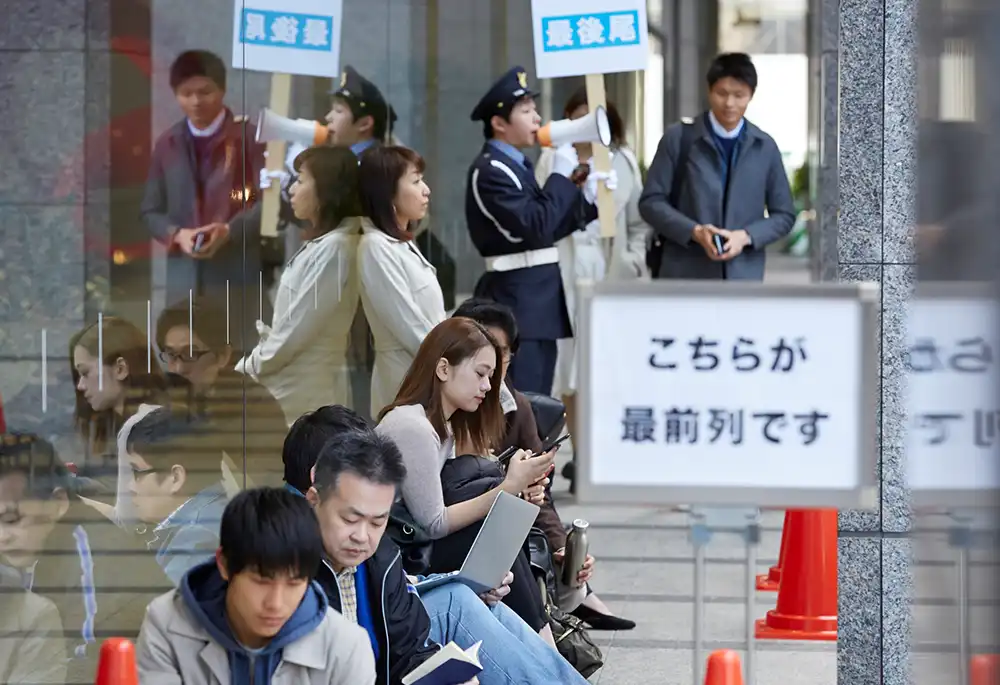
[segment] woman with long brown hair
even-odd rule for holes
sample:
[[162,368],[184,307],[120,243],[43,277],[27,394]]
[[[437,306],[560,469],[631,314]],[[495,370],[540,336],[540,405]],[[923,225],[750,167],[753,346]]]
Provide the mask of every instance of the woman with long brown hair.
[[[469,318],[450,318],[434,327],[421,345],[401,385],[395,401],[382,411],[376,430],[394,441],[402,452],[407,474],[400,491],[409,516],[425,535],[435,541],[433,558],[450,561],[434,561],[429,572],[447,572],[455,569],[441,566],[461,560],[463,547],[467,552],[469,542],[464,535],[453,539],[454,546],[443,540],[482,521],[502,490],[518,496],[548,473],[554,454],[533,456],[522,450],[513,456],[505,475],[497,467],[495,485],[482,494],[447,505],[440,475],[447,462],[456,458],[456,443],[463,453],[485,457],[501,440],[505,431],[505,420],[500,401],[500,351],[496,341],[484,327]],[[508,604],[534,629],[548,639],[551,635],[541,611],[541,601],[525,559],[516,564]]]
[[99,321],[85,328],[70,339],[71,370],[75,391],[74,427],[84,450],[81,467],[100,467],[117,459],[116,435],[141,404],[162,401],[166,385],[159,366],[153,362],[147,338],[137,327],[120,317],[106,316]]

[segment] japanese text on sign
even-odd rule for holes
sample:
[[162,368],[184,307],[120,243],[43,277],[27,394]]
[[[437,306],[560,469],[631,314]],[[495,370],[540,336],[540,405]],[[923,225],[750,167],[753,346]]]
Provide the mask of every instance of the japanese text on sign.
[[933,506],[962,505],[961,501],[952,501],[953,493],[986,491],[1000,487],[1000,473],[996,451],[1000,443],[1000,404],[998,396],[998,370],[995,355],[998,326],[995,304],[988,292],[978,293],[974,285],[968,284],[959,291],[923,292],[913,302],[907,327],[908,339],[903,361],[907,374],[908,406],[907,457],[907,484],[913,490],[916,505],[929,504]]
[[343,8],[343,0],[252,0],[234,0],[232,65],[236,68],[272,73],[304,75],[318,77],[337,77],[340,73],[339,57]]
[[652,352],[649,356],[649,366],[655,369],[668,370],[676,369],[679,358],[687,359],[694,371],[705,372],[717,370],[725,357],[732,364],[732,368],[741,373],[756,371],[761,368],[768,369],[772,372],[789,373],[795,370],[796,363],[805,363],[808,358],[805,346],[805,338],[801,337],[789,340],[780,336],[775,343],[759,345],[753,338],[737,337],[730,346],[717,339],[708,339],[703,336],[698,336],[680,346],[678,339],[670,337],[651,337]]
[[807,412],[796,412],[780,410],[752,410],[725,408],[709,408],[702,410],[691,407],[675,407],[659,412],[652,407],[625,407],[622,422],[622,442],[661,444],[696,444],[702,441],[711,444],[723,443],[735,446],[744,444],[744,424],[752,421],[755,425],[751,427],[753,442],[782,444],[783,440],[798,440],[802,446],[813,445],[820,437],[820,423],[830,418],[829,414],[814,410]]
[[[635,488],[700,492],[701,503],[720,503],[712,497],[738,497],[761,496],[788,497],[791,490],[803,493],[795,506],[819,502],[856,507],[870,491],[875,471],[877,424],[877,289],[868,285],[822,287],[822,295],[811,296],[811,287],[793,295],[781,288],[756,287],[754,293],[735,295],[726,283],[594,285],[596,294],[585,301],[579,334],[583,341],[580,378],[586,433],[581,442],[581,465],[590,479],[578,493],[608,502]],[[767,504],[789,505],[789,500]]]
[[243,27],[241,38],[243,43],[275,47],[327,51],[331,50],[331,43],[333,27],[333,19],[329,17],[256,10],[257,9],[243,9]]
[[639,16],[637,11],[629,11],[542,18],[542,28],[544,35],[544,48],[546,52],[600,48],[617,46],[638,45],[640,41],[638,32]]
[[541,79],[638,71],[645,70],[649,59],[647,9],[645,0],[532,0],[532,25],[536,76]]

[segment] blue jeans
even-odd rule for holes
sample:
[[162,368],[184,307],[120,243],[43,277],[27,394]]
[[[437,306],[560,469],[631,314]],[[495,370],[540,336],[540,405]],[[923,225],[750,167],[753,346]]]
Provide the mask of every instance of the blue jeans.
[[419,595],[431,621],[430,639],[443,645],[453,640],[460,648],[467,649],[477,642],[483,641],[478,654],[483,670],[478,677],[481,685],[570,684],[586,685],[587,681],[553,648],[549,645],[518,616],[502,602],[490,608],[471,589],[459,583],[448,583]]

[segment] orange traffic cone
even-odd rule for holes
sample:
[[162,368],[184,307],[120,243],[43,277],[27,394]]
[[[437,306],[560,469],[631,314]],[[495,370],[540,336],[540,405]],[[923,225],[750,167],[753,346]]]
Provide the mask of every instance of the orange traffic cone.
[[791,524],[790,512],[786,511],[782,531],[782,536],[778,561],[776,565],[771,566],[768,573],[756,576],[756,589],[759,591],[774,592],[778,591],[780,583],[782,567],[784,566],[787,549],[787,545],[790,535],[790,522]]
[[732,650],[716,650],[708,658],[704,685],[743,685],[743,679],[741,662],[738,654]]
[[970,685],[1000,685],[1000,656],[996,655],[976,655],[971,658],[969,672]]
[[761,639],[810,640],[837,640],[837,510],[802,510],[788,512],[790,530],[776,608],[756,623],[756,638]]
[[95,685],[138,685],[138,679],[135,650],[133,643],[123,638],[108,638],[102,645],[99,657]]

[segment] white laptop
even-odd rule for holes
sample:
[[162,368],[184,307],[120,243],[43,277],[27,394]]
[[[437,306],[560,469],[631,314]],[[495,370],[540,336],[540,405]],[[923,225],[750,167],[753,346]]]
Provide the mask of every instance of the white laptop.
[[459,582],[466,585],[478,594],[482,594],[499,586],[512,566],[537,516],[540,507],[501,490],[484,520],[461,568],[450,573],[437,575],[415,585],[419,593],[450,582]]

